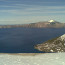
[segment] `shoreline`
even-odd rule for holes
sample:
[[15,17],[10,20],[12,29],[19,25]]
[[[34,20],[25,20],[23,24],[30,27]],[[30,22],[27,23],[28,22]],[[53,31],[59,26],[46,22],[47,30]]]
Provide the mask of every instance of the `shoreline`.
[[35,56],[45,54],[56,54],[61,53],[65,53],[65,52],[59,52],[57,53],[0,53],[0,55],[4,54],[5,55],[16,55],[27,56]]

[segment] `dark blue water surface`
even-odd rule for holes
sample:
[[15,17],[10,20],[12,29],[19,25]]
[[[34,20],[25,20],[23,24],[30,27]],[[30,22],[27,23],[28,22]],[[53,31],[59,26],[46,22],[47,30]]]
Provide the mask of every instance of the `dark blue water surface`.
[[39,44],[50,39],[54,38],[58,36],[60,36],[64,34],[65,34],[65,28],[56,28],[58,29],[52,28],[3,28],[5,29],[0,29],[0,53],[40,53],[40,51],[39,51],[35,49],[34,50],[34,45]]

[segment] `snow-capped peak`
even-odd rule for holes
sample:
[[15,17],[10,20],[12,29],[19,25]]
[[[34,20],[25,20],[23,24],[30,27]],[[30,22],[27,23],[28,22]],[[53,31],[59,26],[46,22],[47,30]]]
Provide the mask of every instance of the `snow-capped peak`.
[[53,20],[49,20],[51,21],[47,21],[51,23],[52,22],[56,22]]
[[65,35],[64,33],[61,37],[62,41],[65,40]]

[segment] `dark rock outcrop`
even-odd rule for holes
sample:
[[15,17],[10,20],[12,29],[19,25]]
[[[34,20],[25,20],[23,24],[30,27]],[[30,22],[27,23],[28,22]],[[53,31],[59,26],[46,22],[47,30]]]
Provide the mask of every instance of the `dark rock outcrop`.
[[47,52],[65,52],[65,34],[61,36],[53,39],[51,40],[49,40],[41,44],[36,45],[35,48],[36,49],[40,51]]

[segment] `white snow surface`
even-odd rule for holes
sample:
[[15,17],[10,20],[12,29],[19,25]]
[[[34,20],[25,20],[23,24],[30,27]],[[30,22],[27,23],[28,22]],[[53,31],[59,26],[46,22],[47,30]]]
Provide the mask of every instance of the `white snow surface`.
[[65,35],[64,33],[61,37],[62,41],[65,40]]
[[53,20],[48,21],[51,23],[52,22],[56,22]]
[[65,53],[45,53],[41,54],[38,54],[34,56],[30,56],[16,55],[4,54],[0,54],[0,65],[65,65]]

